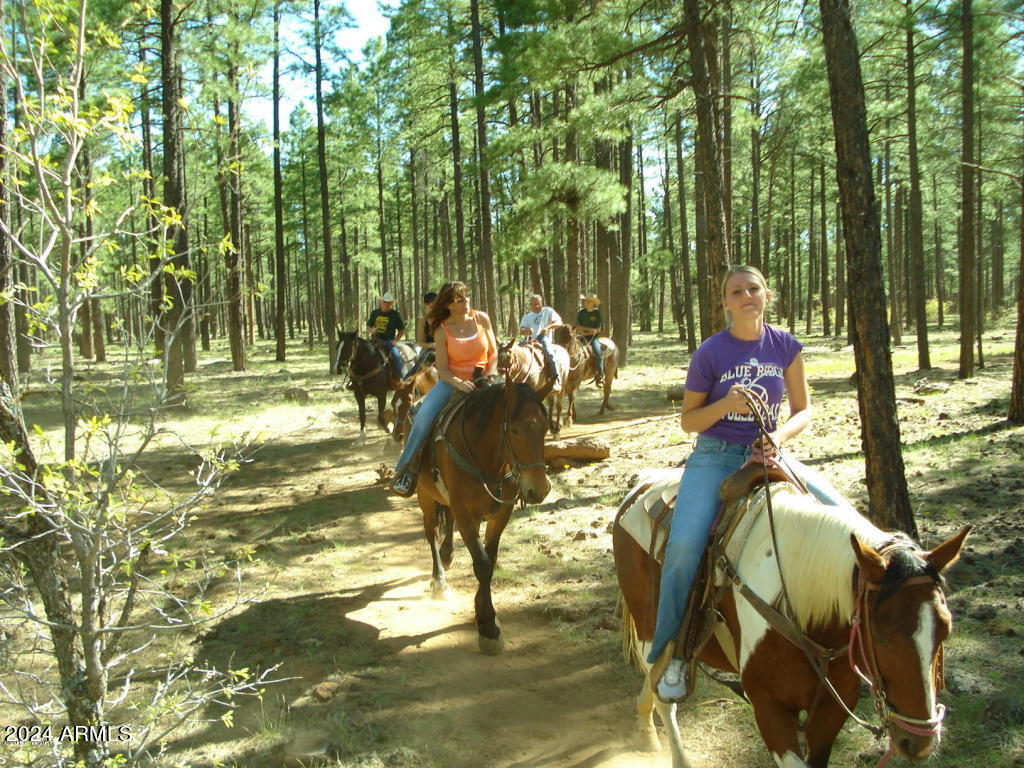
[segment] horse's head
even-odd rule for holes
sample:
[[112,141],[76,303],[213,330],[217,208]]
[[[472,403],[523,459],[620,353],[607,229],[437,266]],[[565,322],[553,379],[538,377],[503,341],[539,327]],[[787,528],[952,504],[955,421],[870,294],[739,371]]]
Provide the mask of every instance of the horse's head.
[[504,373],[509,370],[512,362],[512,350],[515,344],[515,340],[513,339],[505,343],[499,343],[497,355],[497,367],[499,371]]
[[857,610],[860,615],[860,635],[851,637],[851,652],[858,667],[871,683],[876,700],[884,703],[886,727],[896,751],[912,762],[930,756],[939,739],[944,709],[936,700],[942,687],[942,644],[951,631],[952,620],[944,598],[942,572],[956,561],[970,526],[928,552],[919,552],[901,544],[889,551],[876,551],[850,535],[859,570],[861,586],[857,600]]
[[538,504],[549,494],[550,486],[546,473],[546,465],[544,455],[544,440],[548,427],[547,413],[542,401],[536,392],[525,384],[514,383],[506,377],[505,386],[506,397],[503,430],[503,441],[507,456],[516,475],[520,495],[527,503]]
[[562,324],[554,329],[551,334],[551,338],[555,343],[567,348],[568,348],[573,339],[572,326],[566,324]]
[[408,424],[408,415],[412,404],[415,381],[410,380],[396,389],[392,397],[390,412],[385,414],[386,418],[393,423],[392,436],[396,442],[403,442]]
[[353,358],[359,331],[351,332],[339,332],[338,339],[334,353],[333,365],[331,370],[332,374],[341,374],[346,372]]

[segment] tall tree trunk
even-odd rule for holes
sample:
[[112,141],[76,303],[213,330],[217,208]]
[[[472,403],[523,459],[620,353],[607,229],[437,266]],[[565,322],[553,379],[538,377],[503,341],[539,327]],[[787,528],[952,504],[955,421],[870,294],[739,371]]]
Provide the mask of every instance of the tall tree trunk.
[[274,253],[275,275],[275,319],[274,326],[276,354],[275,359],[278,363],[286,361],[286,344],[285,327],[287,296],[287,278],[283,215],[283,187],[281,163],[280,100],[280,55],[279,32],[281,13],[281,0],[275,0],[273,8],[273,26],[274,46],[273,69],[273,152],[275,248]]
[[909,241],[912,289],[914,296],[914,308],[919,370],[931,369],[927,322],[927,305],[923,235],[923,221],[921,179],[917,141],[916,100],[915,25],[911,0],[906,1],[907,16],[906,44],[907,74],[907,113],[910,193],[908,214],[909,218]]
[[492,247],[491,194],[490,188],[489,163],[487,156],[487,131],[482,46],[482,35],[478,0],[470,0],[472,44],[474,67],[474,89],[477,131],[477,148],[479,189],[480,263],[484,290],[485,306],[492,308],[498,307],[494,275],[494,264]]
[[330,209],[326,155],[326,135],[324,119],[323,90],[322,37],[320,15],[320,0],[314,0],[315,46],[315,84],[317,124],[317,153],[319,173],[319,184],[321,205],[323,264],[324,315],[323,320],[328,342],[329,367],[333,368],[334,351],[337,339],[337,329],[336,304],[334,283]]
[[[17,400],[19,393],[16,342],[17,327],[14,309],[15,302],[8,300],[0,302],[0,380],[6,383],[13,398]],[[0,295],[7,295],[16,281],[16,265],[13,259],[13,248],[10,239],[0,230]],[[4,150],[0,155],[0,227],[10,232],[9,178],[8,153]],[[8,88],[6,72],[0,68],[0,147],[8,146],[7,116],[8,112],[7,96]],[[4,19],[4,8],[0,4],[0,35],[5,28]]]
[[715,332],[725,327],[724,311],[718,296],[720,283],[729,263],[728,235],[723,184],[722,156],[717,127],[719,123],[712,77],[715,54],[713,44],[715,28],[702,22],[700,0],[684,0],[685,20],[689,53],[693,75],[693,90],[696,99],[702,176],[702,189],[705,202],[705,220],[708,273],[708,295],[714,297],[709,303],[709,332]]
[[1017,319],[1010,404],[1008,412],[1008,420],[1018,423],[1024,423],[1024,168],[1018,180],[1020,187],[1020,215],[1018,221],[1018,237],[1019,251],[1017,293]]
[[690,240],[686,202],[686,178],[682,148],[682,123],[680,115],[676,112],[674,133],[677,183],[680,214],[680,224],[681,242],[680,255],[682,263],[682,282],[681,291],[685,321],[687,349],[691,355],[696,349],[696,338],[692,298],[692,281],[690,263]]
[[820,0],[821,17],[837,158],[837,176],[842,206],[847,252],[859,404],[862,438],[866,459],[866,479],[873,520],[885,528],[896,527],[918,538],[905,478],[881,277],[881,241],[877,206],[873,186],[865,103],[859,56],[847,0]]
[[618,249],[611,264],[612,302],[609,308],[609,318],[611,322],[610,335],[620,351],[619,363],[622,367],[628,364],[631,325],[632,221],[633,136],[631,128],[625,140],[619,143],[619,182],[624,187],[627,204],[626,209],[619,217]]
[[467,270],[466,235],[465,230],[460,131],[459,123],[458,95],[454,77],[448,82],[450,109],[452,153],[455,233],[455,249],[459,280],[466,280]]
[[819,265],[821,301],[823,328],[823,336],[827,338],[831,335],[830,300],[830,282],[829,275],[830,269],[827,234],[827,215],[825,185],[825,165],[823,161],[819,166],[819,181],[820,259]]
[[975,289],[975,240],[974,119],[973,0],[963,0],[961,7],[962,19],[961,127],[961,218],[959,280],[960,349],[958,378],[963,379],[973,377],[975,364],[973,346],[976,326]]
[[[140,95],[140,117],[142,137],[143,184],[143,194],[152,200],[157,197],[155,186],[156,175],[153,162],[153,150],[152,127],[148,86],[143,83]],[[162,358],[164,346],[164,327],[161,321],[163,298],[163,280],[157,275],[150,285],[150,319],[153,325],[155,355]],[[157,274],[161,268],[160,263],[159,247],[150,247],[149,267],[152,273]],[[139,64],[144,69],[148,68],[146,56],[147,42],[144,35],[139,44]],[[147,230],[154,238],[159,226],[155,213],[148,213],[147,218]]]
[[[185,202],[180,82],[178,76],[177,47],[177,14],[172,0],[161,0],[161,67],[163,130],[163,204],[178,213],[181,218],[166,228],[166,237],[173,255],[171,261],[176,270],[187,270],[189,265]],[[169,342],[166,347],[164,376],[165,394],[168,403],[182,405],[186,402],[184,370],[184,342],[186,314],[190,304],[191,284],[187,278],[178,279],[175,274],[165,274],[165,292],[170,299],[169,308],[164,315],[165,333],[169,334]]]
[[938,210],[937,187],[937,174],[933,171],[932,176],[933,210],[933,235],[935,259],[937,310],[937,323],[940,328],[944,326],[944,306],[946,298],[945,289],[945,268],[942,248],[940,219]]
[[240,150],[240,119],[234,93],[237,82],[237,67],[231,63],[228,72],[230,94],[228,102],[228,154],[223,172],[226,183],[227,222],[231,240],[231,247],[225,249],[227,317],[228,337],[234,371],[245,371],[246,359],[243,320],[242,257],[243,241],[241,207],[240,175],[237,162]]

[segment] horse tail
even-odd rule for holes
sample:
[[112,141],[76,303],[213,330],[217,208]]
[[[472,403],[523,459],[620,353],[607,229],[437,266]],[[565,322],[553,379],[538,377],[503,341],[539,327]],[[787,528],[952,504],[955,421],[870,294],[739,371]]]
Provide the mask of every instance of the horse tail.
[[635,623],[624,598],[621,589],[618,594],[616,611],[621,617],[620,631],[621,635],[620,642],[624,661],[628,666],[632,666],[641,673],[645,672],[643,664],[644,660],[641,653],[640,644]]

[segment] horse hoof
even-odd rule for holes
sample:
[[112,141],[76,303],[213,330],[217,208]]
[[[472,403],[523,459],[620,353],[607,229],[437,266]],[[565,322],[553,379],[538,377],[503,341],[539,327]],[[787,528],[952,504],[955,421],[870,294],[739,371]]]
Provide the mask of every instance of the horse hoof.
[[637,730],[634,741],[636,750],[642,752],[659,752],[661,749],[661,744],[656,731],[653,729]]
[[450,586],[446,583],[432,582],[428,588],[428,594],[432,600],[443,601],[447,600],[451,596],[452,592]]
[[499,655],[504,651],[505,645],[504,636],[500,635],[495,639],[488,638],[483,635],[478,635],[478,642],[480,650],[487,655]]

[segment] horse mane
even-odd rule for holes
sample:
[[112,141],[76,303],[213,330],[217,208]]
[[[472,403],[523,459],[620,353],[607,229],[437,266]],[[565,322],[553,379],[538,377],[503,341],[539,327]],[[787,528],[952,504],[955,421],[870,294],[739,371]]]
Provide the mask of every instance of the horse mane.
[[[476,438],[480,437],[485,433],[491,416],[498,407],[500,402],[505,396],[508,385],[503,381],[476,390],[468,394],[463,418],[468,422],[476,422]],[[519,391],[519,396],[516,400],[514,409],[510,416],[510,421],[515,421],[526,404],[530,402],[537,404],[544,410],[544,406],[534,390],[527,383],[513,382],[509,394]]]
[[[798,624],[805,630],[815,626],[825,626],[836,620],[846,621],[852,616],[854,604],[852,575],[857,563],[850,541],[851,533],[867,546],[878,549],[891,540],[892,536],[882,531],[849,505],[831,506],[823,504],[812,496],[797,493],[790,485],[773,488],[772,499],[778,546],[778,559],[782,566],[789,599]],[[760,512],[759,527],[753,531],[743,552],[765,552],[771,549],[771,536],[763,494],[756,499]],[[774,603],[781,604],[780,593]]]

